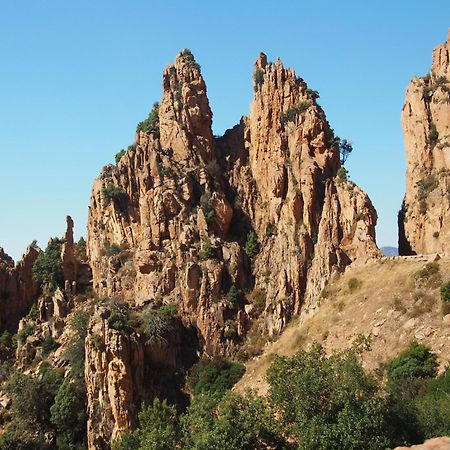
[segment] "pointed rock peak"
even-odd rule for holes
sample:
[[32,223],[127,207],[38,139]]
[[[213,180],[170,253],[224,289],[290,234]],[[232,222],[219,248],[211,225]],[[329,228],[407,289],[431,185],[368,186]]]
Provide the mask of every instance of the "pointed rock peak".
[[204,159],[208,159],[213,151],[212,114],[207,96],[206,86],[200,71],[200,67],[190,50],[186,49],[177,55],[174,64],[165,68],[163,76],[163,98],[159,110],[160,141],[163,148],[171,148],[178,159],[195,159],[199,156]]
[[66,220],[67,226],[65,236],[65,240],[67,244],[72,245],[74,244],[73,232],[74,226],[74,222],[70,215],[66,216]]
[[0,267],[10,267],[10,268],[14,267],[14,262],[13,258],[8,255],[1,246],[0,248]]
[[197,63],[193,54],[190,49],[185,49],[183,50],[177,54],[175,61],[175,66],[176,68],[180,68],[184,66],[186,66],[190,69],[197,71],[200,75],[201,68],[199,64]]
[[447,41],[443,44],[439,45],[434,49],[433,54],[432,72],[436,74],[436,75],[450,77],[450,29],[449,27]]
[[266,67],[267,63],[267,56],[265,53],[261,52],[258,57],[255,63],[255,67],[258,68],[264,69]]

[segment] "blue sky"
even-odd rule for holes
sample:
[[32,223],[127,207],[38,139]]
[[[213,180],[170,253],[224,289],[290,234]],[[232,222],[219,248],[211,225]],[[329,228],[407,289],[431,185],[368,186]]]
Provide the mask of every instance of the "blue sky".
[[116,152],[132,142],[136,124],[146,116],[153,102],[160,99],[162,71],[180,49],[190,48],[201,65],[214,115],[214,133],[220,134],[248,113],[252,95],[251,71],[258,53],[263,50],[272,61],[279,57],[321,95],[320,102],[337,134],[352,141],[355,149],[347,164],[352,179],[368,192],[378,212],[377,238],[379,245],[397,245],[396,216],[403,196],[405,163],[400,117],[406,86],[413,75],[428,72],[431,62],[431,51],[436,45],[445,41],[450,23],[450,4],[449,0],[421,1],[272,1],[122,1],[0,0],[0,163],[3,194],[0,198],[0,245],[16,259],[34,238],[44,247],[50,236],[63,235],[67,213],[75,219],[76,238],[85,234],[91,183],[106,163],[112,162]]

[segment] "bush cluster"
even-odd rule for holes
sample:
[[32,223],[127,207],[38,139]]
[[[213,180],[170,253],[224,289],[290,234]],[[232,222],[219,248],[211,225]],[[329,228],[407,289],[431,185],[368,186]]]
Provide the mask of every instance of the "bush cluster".
[[150,309],[145,312],[141,319],[140,332],[146,336],[148,342],[161,341],[166,341],[167,335],[174,327],[177,314],[177,306],[173,303],[163,305],[157,309]]
[[143,406],[138,430],[127,433],[112,447],[117,450],[132,450],[177,448],[214,450],[219,449],[246,450],[260,448],[273,448],[291,450],[367,449],[374,450],[418,443],[429,437],[445,435],[450,432],[450,371],[436,379],[436,358],[428,348],[415,343],[387,365],[388,383],[386,389],[362,368],[360,357],[365,342],[357,342],[352,348],[328,356],[319,344],[314,344],[309,352],[302,350],[293,357],[276,357],[267,374],[269,389],[267,398],[260,397],[252,391],[242,395],[229,390],[243,374],[243,367],[221,358],[199,361],[192,369],[187,382],[194,398],[184,414],[177,415],[175,408],[156,399],[151,406]]
[[216,215],[210,192],[206,191],[200,198],[200,206],[204,214],[206,222],[209,225],[213,223]]
[[254,230],[250,230],[247,235],[246,241],[245,244],[245,251],[247,255],[251,258],[254,258],[259,253],[260,249],[260,248],[257,236]]
[[33,266],[32,271],[34,280],[38,281],[39,283],[47,285],[52,290],[56,290],[58,287],[63,288],[64,279],[62,265],[61,255],[63,240],[58,238],[52,238],[49,242],[47,247],[44,252],[40,252]]
[[181,53],[181,55],[191,68],[195,69],[200,72],[201,71],[201,67],[195,60],[195,58],[193,54],[190,49],[184,49]]
[[143,132],[147,134],[151,134],[157,138],[159,138],[160,134],[159,121],[159,103],[155,102],[148,116],[144,121],[140,122],[137,126],[136,132]]
[[311,106],[311,102],[309,101],[301,101],[301,102],[288,109],[286,112],[282,112],[280,115],[280,120],[282,124],[286,124],[289,122],[294,122],[299,115],[307,111],[310,106]]
[[106,206],[108,206],[111,202],[112,201],[116,202],[120,200],[126,196],[125,190],[121,187],[110,183],[103,187],[102,192],[103,199]]
[[258,90],[263,83],[264,81],[264,72],[263,70],[258,68],[254,73],[253,80],[254,78],[254,88],[255,92],[258,91]]

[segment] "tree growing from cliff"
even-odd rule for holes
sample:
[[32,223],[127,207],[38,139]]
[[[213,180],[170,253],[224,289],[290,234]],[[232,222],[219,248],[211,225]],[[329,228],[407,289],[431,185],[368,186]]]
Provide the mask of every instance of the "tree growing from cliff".
[[259,252],[260,249],[258,239],[256,234],[254,230],[250,230],[248,234],[247,233],[247,237],[245,245],[245,250],[247,254],[250,258],[254,258]]
[[339,147],[340,155],[340,159],[341,165],[344,165],[352,151],[353,151],[353,147],[351,143],[346,139],[341,139],[338,137],[335,139],[337,139]]
[[159,103],[155,102],[147,118],[143,121],[138,124],[136,131],[154,135],[158,139],[160,134],[159,123]]
[[33,266],[32,273],[35,280],[42,284],[46,284],[51,290],[56,290],[57,287],[63,288],[64,279],[62,267],[61,252],[63,240],[58,238],[52,238],[49,242],[47,247],[44,252],[41,252],[38,256]]
[[110,183],[108,184],[102,188],[102,194],[105,205],[107,206],[113,201],[117,202],[125,196],[126,194],[125,190],[121,187]]

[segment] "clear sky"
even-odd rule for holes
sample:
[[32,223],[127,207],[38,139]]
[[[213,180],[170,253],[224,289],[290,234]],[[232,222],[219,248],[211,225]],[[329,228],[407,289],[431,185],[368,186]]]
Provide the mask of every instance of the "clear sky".
[[48,0],[0,0],[0,161],[2,194],[0,198],[0,245],[16,259],[34,238],[44,248],[49,236],[62,236],[65,230],[65,215],[74,217],[76,238],[85,234],[91,183],[106,163],[113,162],[115,153],[132,142],[136,124],[146,116],[153,102],[160,99],[162,71],[180,49],[190,48],[201,66],[214,116],[214,132],[219,135],[238,122],[241,116],[248,113],[252,95],[251,71],[258,53],[263,50],[271,61],[279,57],[320,94],[320,102],[337,134],[352,141],[355,149],[347,164],[352,179],[368,192],[378,212],[377,240],[379,245],[397,245],[396,217],[403,196],[405,163],[400,117],[406,87],[413,74],[425,74],[430,68],[432,48],[446,40],[450,19],[450,0],[311,1],[240,1]]

